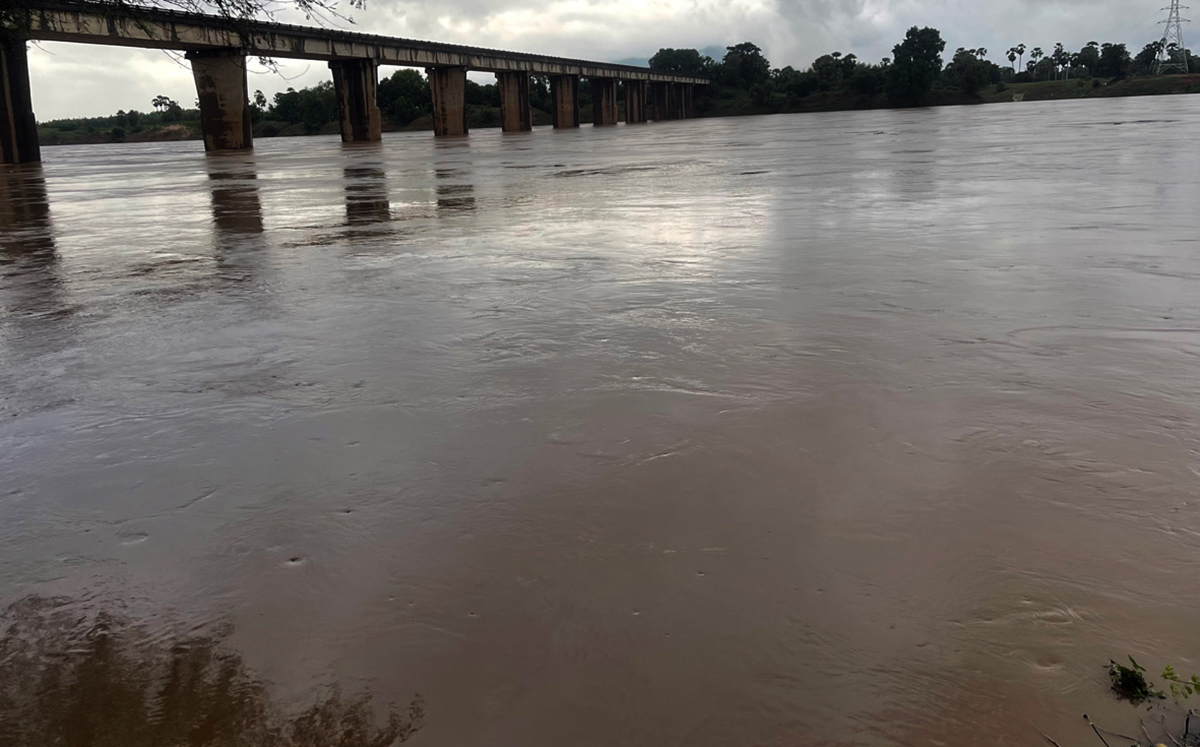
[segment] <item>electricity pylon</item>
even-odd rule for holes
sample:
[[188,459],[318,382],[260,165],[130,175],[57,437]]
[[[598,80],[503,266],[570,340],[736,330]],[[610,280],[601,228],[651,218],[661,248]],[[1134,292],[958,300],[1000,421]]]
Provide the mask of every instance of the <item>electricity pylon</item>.
[[1180,5],[1181,0],[1171,0],[1170,8],[1162,8],[1170,12],[1165,22],[1165,28],[1157,60],[1157,74],[1168,72],[1175,71],[1188,73],[1188,56],[1183,40],[1182,23],[1190,21],[1181,17],[1180,10],[1189,7]]

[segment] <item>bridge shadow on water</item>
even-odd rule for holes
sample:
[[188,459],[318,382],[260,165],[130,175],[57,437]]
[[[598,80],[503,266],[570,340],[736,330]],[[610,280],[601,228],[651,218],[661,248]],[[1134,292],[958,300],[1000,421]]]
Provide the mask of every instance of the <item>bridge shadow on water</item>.
[[385,224],[391,221],[390,204],[385,172],[381,165],[372,165],[366,166],[346,166],[343,170],[345,185],[345,207],[347,224],[353,227]]
[[0,306],[11,319],[39,318],[69,315],[73,309],[67,304],[60,255],[56,243],[45,176],[39,163],[4,168],[0,175],[0,281]]
[[374,713],[368,696],[346,698],[337,689],[299,714],[285,714],[271,702],[268,686],[248,671],[240,656],[225,645],[230,629],[207,635],[153,632],[110,610],[92,614],[67,598],[29,597],[6,608],[0,621],[0,747],[167,747],[174,744],[198,747],[385,747],[407,741],[424,723],[424,707],[419,695],[404,709],[390,708],[381,719]]
[[211,184],[211,193],[213,224],[218,232],[236,235],[259,234],[264,231],[263,212],[257,184],[257,173],[253,155],[247,152],[206,156],[206,163]]

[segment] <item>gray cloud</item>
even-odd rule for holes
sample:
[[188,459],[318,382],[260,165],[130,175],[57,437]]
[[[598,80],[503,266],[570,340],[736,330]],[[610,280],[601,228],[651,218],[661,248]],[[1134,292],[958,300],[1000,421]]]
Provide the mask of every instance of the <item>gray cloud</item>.
[[[930,25],[941,29],[950,50],[960,46],[987,47],[993,60],[1004,64],[1003,51],[1018,42],[1049,49],[1059,40],[1075,50],[1090,40],[1126,42],[1134,52],[1159,35],[1160,0],[603,0],[368,0],[368,9],[357,13],[353,28],[368,32],[603,60],[649,57],[657,48],[724,46],[751,39],[762,46],[775,66],[806,67],[815,57],[830,51],[853,52],[866,61],[887,56],[908,27]],[[162,93],[189,105],[195,97],[189,70],[163,52],[45,43],[31,52],[35,108],[40,119],[111,113],[118,109],[149,109],[150,98]],[[280,75],[256,69],[249,85],[270,95],[291,86],[311,85],[329,77],[323,62],[281,61]],[[304,19],[285,15],[281,20],[304,23]]]

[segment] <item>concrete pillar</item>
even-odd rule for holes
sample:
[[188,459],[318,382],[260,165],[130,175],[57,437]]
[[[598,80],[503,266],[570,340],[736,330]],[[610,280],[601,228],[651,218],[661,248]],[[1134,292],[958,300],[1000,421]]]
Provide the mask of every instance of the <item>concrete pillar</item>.
[[613,78],[590,78],[593,103],[593,124],[597,126],[616,125],[618,120],[617,80]]
[[668,119],[683,119],[682,88],[682,84],[672,83],[668,85]]
[[202,132],[206,151],[239,150],[252,148],[252,127],[249,103],[245,56],[239,49],[191,51],[185,56],[190,60],[198,94]]
[[16,164],[40,161],[40,151],[36,128],[36,121],[32,107],[27,59],[26,44],[23,40],[0,42],[0,149],[5,164]]
[[643,123],[647,121],[647,105],[648,81],[642,80],[625,80],[626,104],[626,124]]
[[530,78],[527,72],[497,72],[497,85],[500,97],[502,126],[503,132],[516,132],[532,130],[532,114],[530,104]]
[[669,119],[669,103],[668,103],[670,87],[669,83],[656,81],[651,84],[650,118],[656,121],[663,121]]
[[332,72],[336,97],[338,102],[340,131],[343,143],[381,141],[381,117],[377,102],[377,64],[374,60],[358,59],[329,61],[329,66]]
[[427,70],[432,97],[434,132],[436,136],[451,136],[466,135],[468,131],[468,111],[465,100],[466,67],[434,67]]
[[684,119],[689,119],[694,117],[694,107],[693,102],[695,85],[693,84],[679,84],[681,108],[680,113],[680,117]]
[[556,75],[550,77],[553,124],[554,128],[571,128],[578,127],[580,123],[578,100],[578,75]]

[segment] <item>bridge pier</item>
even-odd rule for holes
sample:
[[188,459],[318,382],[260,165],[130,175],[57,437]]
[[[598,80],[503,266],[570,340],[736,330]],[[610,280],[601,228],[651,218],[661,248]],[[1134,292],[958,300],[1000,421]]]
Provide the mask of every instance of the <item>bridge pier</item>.
[[651,86],[650,118],[655,121],[664,121],[669,119],[669,103],[670,83],[655,81]]
[[554,75],[550,77],[553,124],[554,128],[574,128],[580,125],[578,98],[578,89],[579,75]]
[[677,85],[680,93],[680,118],[685,119],[689,119],[694,117],[694,107],[693,103],[694,91],[695,86],[692,84],[682,83]]
[[593,103],[593,125],[598,126],[617,125],[618,118],[617,78],[590,78]]
[[25,40],[0,42],[0,149],[5,164],[16,164],[40,161],[40,150],[31,98],[26,46]]
[[202,133],[206,151],[242,150],[252,148],[252,127],[249,103],[245,55],[238,49],[219,49],[187,52],[186,58],[191,62],[199,103]]
[[328,63],[333,75],[334,87],[338,105],[341,137],[343,142],[377,142],[381,140],[381,117],[377,102],[377,64],[375,60],[361,59],[357,60],[335,60]]
[[530,131],[532,127],[532,115],[530,103],[530,75],[525,72],[501,72],[496,74],[500,98],[502,127],[503,132],[513,132]]
[[466,67],[431,67],[426,70],[429,80],[432,98],[434,132],[436,136],[449,136],[466,135],[468,131],[468,111],[465,100]]
[[626,114],[626,124],[644,123],[647,121],[647,105],[648,81],[642,80],[625,80]]

